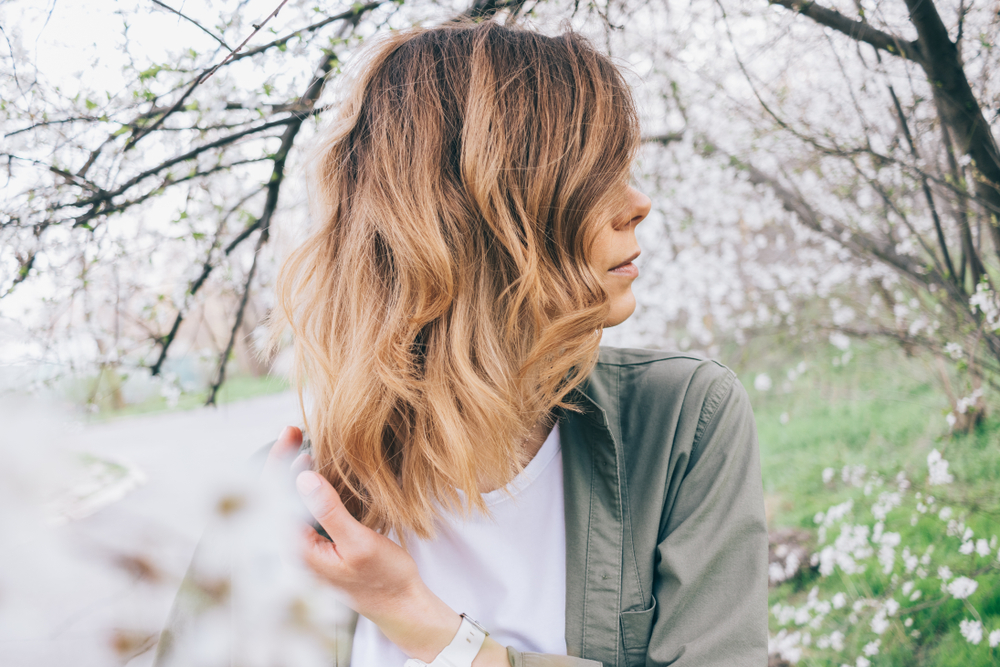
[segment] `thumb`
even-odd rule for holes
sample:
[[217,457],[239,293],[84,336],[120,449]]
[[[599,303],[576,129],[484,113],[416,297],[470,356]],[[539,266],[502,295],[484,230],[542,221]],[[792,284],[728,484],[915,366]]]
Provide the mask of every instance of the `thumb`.
[[324,477],[312,471],[307,470],[299,473],[296,479],[296,487],[306,506],[313,516],[337,544],[342,541],[349,542],[354,534],[363,527],[350,513],[344,505],[338,493]]

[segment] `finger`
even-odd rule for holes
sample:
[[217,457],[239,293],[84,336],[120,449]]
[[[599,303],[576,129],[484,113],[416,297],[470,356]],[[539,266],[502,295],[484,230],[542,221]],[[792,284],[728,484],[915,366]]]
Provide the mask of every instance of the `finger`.
[[291,464],[290,468],[292,476],[297,476],[301,471],[312,469],[312,458],[307,452],[301,452]]
[[273,475],[287,468],[287,461],[301,448],[302,438],[301,430],[293,426],[287,426],[281,433],[270,450],[264,468],[265,475]]
[[335,543],[324,538],[311,526],[303,526],[300,535],[300,552],[303,559],[308,566],[315,571],[319,572],[332,563],[338,564],[343,561]]
[[303,471],[296,476],[296,488],[310,512],[331,537],[335,541],[341,544],[349,544],[353,541],[357,542],[366,541],[366,528],[355,519],[345,507],[338,493],[324,477],[312,471]]

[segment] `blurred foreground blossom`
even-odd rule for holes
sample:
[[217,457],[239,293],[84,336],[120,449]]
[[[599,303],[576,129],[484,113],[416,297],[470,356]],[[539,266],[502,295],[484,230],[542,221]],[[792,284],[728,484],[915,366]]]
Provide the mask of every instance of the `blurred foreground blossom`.
[[[329,630],[345,611],[330,589],[320,587],[297,561],[294,534],[302,512],[284,488],[258,482],[258,467],[246,461],[286,425],[298,422],[297,399],[288,393],[207,409],[126,419],[86,426],[61,405],[7,398],[1,401],[0,476],[0,665],[63,666],[149,665],[171,606],[179,610],[195,604],[191,633],[175,637],[176,663],[191,667],[216,663],[218,655],[236,655],[244,665],[318,665],[331,663]],[[204,532],[191,568],[192,552]],[[237,645],[249,655],[230,652]]]

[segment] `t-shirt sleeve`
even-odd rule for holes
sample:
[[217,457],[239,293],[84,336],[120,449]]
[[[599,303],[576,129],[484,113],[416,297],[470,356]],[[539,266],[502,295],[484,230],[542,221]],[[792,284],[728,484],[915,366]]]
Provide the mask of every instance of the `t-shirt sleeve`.
[[653,603],[657,606],[646,657],[646,666],[701,667],[767,665],[767,553],[768,543],[756,427],[746,391],[730,372],[714,381],[705,398],[687,465],[673,473],[682,477],[658,539]]

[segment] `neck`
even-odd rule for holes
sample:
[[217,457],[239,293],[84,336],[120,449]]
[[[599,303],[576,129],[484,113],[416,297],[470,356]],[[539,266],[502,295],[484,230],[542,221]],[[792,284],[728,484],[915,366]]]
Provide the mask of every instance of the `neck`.
[[[550,413],[538,420],[530,430],[521,447],[520,458],[522,466],[526,466],[538,453],[553,428],[555,421],[554,415]],[[479,489],[480,493],[486,493],[495,489],[481,485]]]
[[541,418],[532,428],[522,447],[521,460],[523,465],[527,465],[535,456],[541,448],[553,428],[554,422],[553,415],[550,413]]

